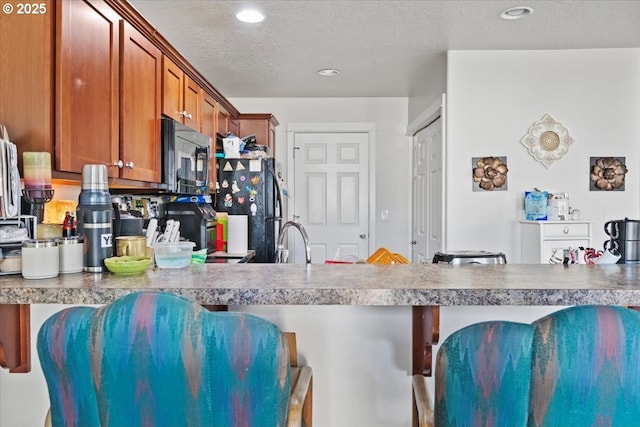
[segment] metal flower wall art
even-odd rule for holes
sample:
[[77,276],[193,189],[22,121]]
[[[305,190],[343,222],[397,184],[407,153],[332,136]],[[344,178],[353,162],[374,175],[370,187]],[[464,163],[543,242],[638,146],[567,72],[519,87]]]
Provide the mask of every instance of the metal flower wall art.
[[491,157],[472,158],[472,163],[473,191],[482,191],[507,190],[507,178],[508,168],[506,162],[506,156],[498,157],[493,156]]
[[558,122],[549,114],[545,114],[542,119],[534,123],[532,127],[529,129],[528,134],[521,139],[521,143],[527,148],[530,155],[549,169],[567,153],[574,140],[569,134],[568,130],[562,123]]
[[625,176],[628,170],[625,164],[625,157],[590,157],[590,191],[624,191],[625,180]]

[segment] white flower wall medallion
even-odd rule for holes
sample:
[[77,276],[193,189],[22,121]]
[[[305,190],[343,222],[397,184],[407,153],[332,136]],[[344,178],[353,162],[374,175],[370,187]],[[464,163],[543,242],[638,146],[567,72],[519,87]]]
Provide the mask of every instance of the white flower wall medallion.
[[528,134],[521,139],[521,143],[528,149],[528,153],[547,168],[551,168],[555,162],[559,160],[568,153],[569,147],[573,144],[574,140],[569,134],[568,130],[562,123],[558,122],[549,114],[545,114],[542,119],[534,123],[532,127],[529,129]]

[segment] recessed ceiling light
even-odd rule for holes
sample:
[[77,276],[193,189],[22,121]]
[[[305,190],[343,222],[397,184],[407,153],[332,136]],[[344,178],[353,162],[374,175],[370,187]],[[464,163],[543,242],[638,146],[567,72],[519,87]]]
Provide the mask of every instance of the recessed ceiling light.
[[316,72],[321,76],[335,76],[341,73],[340,72],[340,71],[336,69],[333,69],[328,68],[324,69],[321,69]]
[[533,8],[525,6],[519,6],[515,7],[509,8],[501,12],[500,17],[505,20],[515,20],[520,19],[533,14],[534,10]]
[[241,21],[247,23],[257,23],[261,22],[266,18],[263,14],[256,10],[252,9],[245,9],[236,14],[236,18]]

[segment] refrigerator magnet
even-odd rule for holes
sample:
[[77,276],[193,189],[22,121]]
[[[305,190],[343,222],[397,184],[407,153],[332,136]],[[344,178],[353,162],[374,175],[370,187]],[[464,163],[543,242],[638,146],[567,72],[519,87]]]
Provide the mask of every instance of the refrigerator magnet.
[[231,189],[232,193],[233,194],[234,194],[240,191],[240,189],[236,180],[233,180]]
[[246,170],[245,169],[245,168],[243,164],[239,161],[238,160],[236,167],[236,171]]
[[260,160],[253,160],[253,159],[249,161],[249,168],[250,172],[261,172],[262,168],[262,161]]
[[223,188],[227,188],[229,187],[229,183],[227,179],[224,179],[221,184],[222,189]]
[[246,181],[246,176],[242,175],[240,177],[240,181],[242,182]]
[[229,161],[227,161],[224,166],[223,169],[223,171],[233,171],[233,169]]
[[238,204],[242,205],[243,203],[244,205],[245,199],[244,197],[243,197],[238,197],[237,200]]
[[224,198],[224,206],[227,207],[232,207],[233,202],[231,194],[227,193]]
[[258,176],[253,176],[251,179],[251,181],[252,185],[256,186],[260,184],[260,177]]
[[253,217],[254,216],[255,216],[257,212],[257,205],[254,203],[252,203],[250,207],[250,209]]

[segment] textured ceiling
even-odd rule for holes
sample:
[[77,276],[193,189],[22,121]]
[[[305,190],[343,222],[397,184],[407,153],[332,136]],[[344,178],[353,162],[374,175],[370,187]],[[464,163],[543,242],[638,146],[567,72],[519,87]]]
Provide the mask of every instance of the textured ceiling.
[[[405,0],[373,1],[344,0],[340,1],[316,1],[129,0],[146,19],[203,74],[208,81],[227,97],[404,97],[424,79],[426,73],[436,60],[448,50],[506,50],[608,48],[640,48],[640,0],[624,1],[542,1],[538,0],[460,1]],[[242,6],[254,6],[267,16],[262,23],[251,25],[238,22],[234,16]],[[510,6],[533,6],[534,13],[521,21],[505,21],[498,18],[500,12]],[[338,68],[342,73],[335,77],[319,77],[315,71],[321,68]]]

